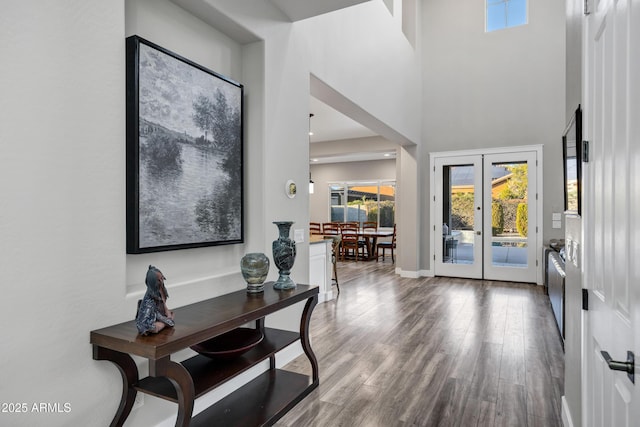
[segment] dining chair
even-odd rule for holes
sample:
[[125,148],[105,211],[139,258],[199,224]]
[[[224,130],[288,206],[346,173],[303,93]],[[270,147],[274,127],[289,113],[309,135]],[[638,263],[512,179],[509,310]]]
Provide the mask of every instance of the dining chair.
[[363,223],[363,227],[362,225],[363,230],[371,230],[369,229],[377,230],[378,228],[377,222],[375,221],[366,221],[364,222]]
[[345,223],[340,226],[341,242],[341,258],[343,262],[346,256],[351,254],[355,257],[356,263],[358,260],[359,250],[360,246],[358,236],[359,228],[355,224],[349,223]]
[[[377,248],[373,247],[371,241],[376,239],[371,239],[371,236],[366,236],[361,237],[359,241],[361,246],[364,246],[367,252],[367,257],[372,258],[376,249]],[[369,232],[373,232],[377,231],[378,227],[376,221],[364,221],[362,225],[362,229],[364,233]]]
[[394,223],[393,233],[391,241],[381,242],[377,243],[376,252],[376,262],[380,256],[380,250],[382,250],[382,254],[383,262],[385,257],[387,248],[391,253],[392,262],[395,263],[394,251],[396,247],[396,226]]
[[326,222],[322,224],[322,233],[325,235],[339,235],[340,233],[340,228],[338,223],[330,222]]
[[309,225],[309,231],[311,235],[318,235],[322,234],[321,224],[318,222],[310,222]]

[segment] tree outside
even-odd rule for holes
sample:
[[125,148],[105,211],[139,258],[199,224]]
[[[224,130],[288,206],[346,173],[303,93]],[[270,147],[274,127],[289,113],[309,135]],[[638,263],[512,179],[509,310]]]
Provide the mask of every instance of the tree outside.
[[[528,168],[526,163],[522,164],[500,165],[509,171],[509,173],[498,191],[493,191],[492,204],[492,236],[505,236],[517,234],[526,238],[528,221],[526,215],[528,183]],[[454,192],[451,196],[451,228],[457,230],[473,230],[474,210],[474,192]],[[519,208],[520,204],[525,208]],[[495,179],[494,184],[498,185]]]

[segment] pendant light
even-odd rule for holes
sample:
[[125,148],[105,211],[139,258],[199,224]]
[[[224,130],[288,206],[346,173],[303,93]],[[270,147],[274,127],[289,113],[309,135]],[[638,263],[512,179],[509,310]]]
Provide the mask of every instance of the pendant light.
[[[312,194],[314,193],[314,182],[311,178],[311,171],[309,174],[310,178],[309,179],[309,193]],[[310,138],[312,134],[310,121],[314,114],[310,113],[309,116],[309,144],[311,143]]]

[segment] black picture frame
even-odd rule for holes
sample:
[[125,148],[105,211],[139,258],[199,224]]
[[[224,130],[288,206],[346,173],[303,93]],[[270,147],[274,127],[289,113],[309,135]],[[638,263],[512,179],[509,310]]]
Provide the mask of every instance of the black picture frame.
[[134,254],[239,243],[244,243],[243,168],[243,85],[138,36],[126,38],[126,209],[127,253]]
[[581,215],[582,197],[581,180],[582,182],[582,138],[581,134],[582,124],[582,115],[581,106],[579,104],[567,126],[562,137],[563,145],[563,169],[564,193],[565,213],[572,214]]

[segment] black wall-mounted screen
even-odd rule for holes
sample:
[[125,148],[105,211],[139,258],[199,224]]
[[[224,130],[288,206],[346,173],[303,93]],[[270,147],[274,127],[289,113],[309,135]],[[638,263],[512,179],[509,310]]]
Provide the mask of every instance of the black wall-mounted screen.
[[565,130],[563,137],[564,190],[565,212],[581,215],[581,175],[582,151],[581,132],[582,122],[580,105],[579,104]]

